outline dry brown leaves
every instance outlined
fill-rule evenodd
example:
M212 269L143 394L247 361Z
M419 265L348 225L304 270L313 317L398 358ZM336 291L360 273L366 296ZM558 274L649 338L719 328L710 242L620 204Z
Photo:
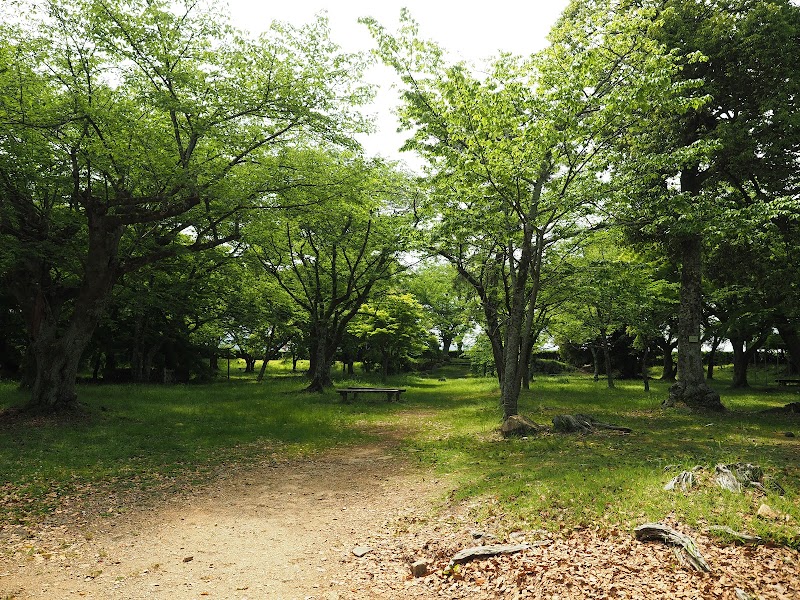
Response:
M346 582L348 590L345 597L355 599L380 598L561 599L662 598L735 600L736 587L762 600L797 600L800 596L800 554L792 549L767 546L720 546L718 541L670 522L669 526L694 537L701 552L713 569L711 574L698 573L683 565L671 548L659 543L640 543L628 532L573 531L551 539L551 544L531 548L519 554L479 560L448 570L448 562L455 551L476 544L467 529L449 533L440 525L371 541L374 551L362 559L354 560ZM430 575L416 579L411 577L409 564L421 558L428 560ZM514 533L508 541L515 543L541 541L546 535Z

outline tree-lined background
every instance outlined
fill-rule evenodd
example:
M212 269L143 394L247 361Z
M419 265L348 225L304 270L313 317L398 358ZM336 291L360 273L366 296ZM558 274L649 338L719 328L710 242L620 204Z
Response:
M136 0L54 0L6 3L0 43L0 372L30 391L29 408L49 412L76 407L79 379L162 383L212 380L225 375L224 359L237 357L261 380L269 359L308 360L309 390L329 389L337 361L350 376L360 367L387 377L402 370L428 369L465 352L478 372L498 378L504 418L516 414L521 391L537 373L553 368L541 350L606 379L658 376L675 381L663 404L721 411L725 400L707 383L717 364L733 362L733 386L748 386L748 366L768 355L782 377L800 368L800 274L797 258L800 225L800 8L788 0L573 0L553 29L547 49L529 56L500 55L479 65L450 61L445 48L420 37L417 23L404 11L396 32L370 18L362 20L376 42L372 55L345 53L332 42L325 17L302 27L276 23L258 38L231 26L213 4ZM399 118L408 149L425 159L420 173L383 157L366 156L355 139L371 127L363 111L373 92L362 76L371 60L393 67L401 90Z

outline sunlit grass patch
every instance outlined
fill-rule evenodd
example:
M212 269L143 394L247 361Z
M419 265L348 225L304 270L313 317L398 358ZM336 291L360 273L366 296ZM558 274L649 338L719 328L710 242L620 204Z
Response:
M321 395L303 392L306 381L287 364L270 364L265 383L256 384L250 375L206 385L148 386L81 386L80 395L89 416L70 422L51 421L0 425L0 463L6 467L0 519L25 522L47 517L65 496L92 490L164 490L173 485L200 485L221 468L246 466L255 461L290 459L373 439L391 429L409 461L442 474L449 501L465 504L476 521L492 520L499 529L531 528L553 531L592 526L614 530L671 517L698 529L721 524L784 544L800 546L800 445L785 433L800 435L799 417L760 412L798 400L795 390L728 390L723 372L716 383L729 410L726 414L698 415L684 409L661 409L669 384L654 380L648 393L640 381L618 381L615 390L580 374L538 377L520 398L520 412L547 426L555 415L582 413L634 430L628 435L603 430L591 435L544 434L523 439L504 439L497 433L501 418L498 383L494 378L467 377L463 366L433 373L392 376L385 384L406 389L401 402L387 402L380 395L344 404L334 390ZM786 490L785 496L748 491L739 495L717 489L711 480L716 463L757 463ZM662 489L677 472L697 468L702 485L686 494ZM0 407L25 401L11 384L0 384ZM755 516L762 502L768 504L781 518L767 519ZM359 385L384 385L375 373L358 374ZM355 384L338 369L334 374L338 387Z
M562 376L538 378L520 400L520 412L546 426L556 414L586 413L600 420L632 428L630 436L608 431L589 435L545 435L523 439L502 440L495 432L499 419L496 393L487 389L483 404L476 395L471 402L450 405L441 397L435 401L442 407L433 423L408 442L418 459L427 460L441 472L451 474L457 483L452 500L470 502L476 520L502 517L503 528L527 527L554 531L592 525L610 528L631 528L648 520L659 520L671 515L696 527L723 525L749 531L781 543L800 545L800 475L797 443L784 436L785 429L800 429L797 418L760 414L760 410L792 401L791 395L756 391L733 393L730 412L722 415L698 415L682 409L662 409L660 405L667 392L668 383L652 381L650 393L644 391L641 381L617 382L617 388L609 390L604 383L572 375L567 383ZM786 496L762 495L752 491L734 496L711 485L683 494L662 489L679 470L702 467L709 477L717 463L750 462L760 465L786 488ZM762 501L785 516L780 523L754 517ZM717 384L727 399L724 381Z

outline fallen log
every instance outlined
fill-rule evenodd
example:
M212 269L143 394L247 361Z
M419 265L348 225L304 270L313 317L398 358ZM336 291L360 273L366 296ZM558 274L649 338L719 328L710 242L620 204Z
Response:
M547 431L547 427L539 425L523 415L512 415L505 420L502 425L500 430L503 437L518 437L535 436Z
M711 572L711 569L700 553L693 539L673 529L657 523L647 523L634 529L636 539L640 541L661 541L674 546L680 546L683 550L686 558L688 562L695 570L705 572Z
M491 557L502 554L509 554L519 552L530 548L530 544L524 543L515 545L499 544L478 546L465 549L460 551L453 556L450 561L450 565L463 564L475 559Z
M585 433L589 433L597 429L603 429L631 433L632 429L602 422L588 415L579 414L573 415L558 415L553 418L553 431L560 433L572 433L576 432Z
M718 533L723 533L743 543L759 543L763 540L761 537L736 531L727 526L709 526L706 531Z

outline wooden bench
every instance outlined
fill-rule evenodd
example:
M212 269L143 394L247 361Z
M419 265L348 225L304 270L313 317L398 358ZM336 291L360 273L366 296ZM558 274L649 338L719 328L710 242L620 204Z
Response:
M336 390L340 395L343 402L347 402L349 395L352 395L352 399L356 400L358 394L367 394L371 393L386 394L387 403L393 400L400 401L400 395L407 390L400 388L383 388L361 387L350 387L348 388L340 388Z
M778 386L800 385L800 379L778 379L777 382Z

